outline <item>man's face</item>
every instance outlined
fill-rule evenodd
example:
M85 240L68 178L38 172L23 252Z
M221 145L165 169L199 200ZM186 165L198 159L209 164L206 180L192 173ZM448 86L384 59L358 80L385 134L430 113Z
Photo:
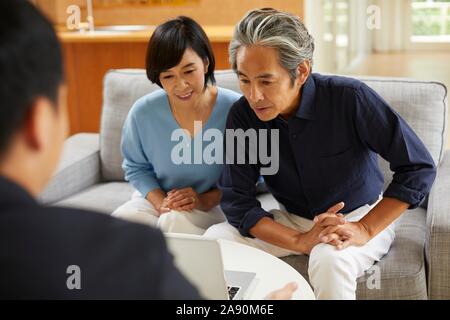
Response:
M293 86L289 72L279 64L278 53L276 49L259 46L240 47L237 52L236 59L237 71L239 79L240 87L245 97L256 114L261 121L269 121L280 115L287 119L295 113L298 107L300 99L300 89L301 85L300 81L296 79Z

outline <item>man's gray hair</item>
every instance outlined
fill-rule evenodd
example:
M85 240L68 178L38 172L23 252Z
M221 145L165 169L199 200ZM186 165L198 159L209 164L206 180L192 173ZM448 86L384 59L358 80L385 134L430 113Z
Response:
M256 45L277 49L279 56L279 62L281 66L287 70L290 74L292 81L296 80L297 74L297 66L307 60L313 65L314 40L303 23L300 18L292 14L269 8L250 10L236 26L233 37L229 47L230 64L235 71L237 71L236 58L237 51L240 47Z

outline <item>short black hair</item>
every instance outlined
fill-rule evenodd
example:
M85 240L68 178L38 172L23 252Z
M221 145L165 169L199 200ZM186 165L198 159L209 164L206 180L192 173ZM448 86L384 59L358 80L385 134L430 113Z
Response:
M57 103L59 86L64 80L61 48L51 23L30 3L25 0L0 0L0 158L8 147L14 133L22 127L33 101L39 96L48 98L56 107Z
M215 60L212 48L209 40L206 34L200 25L191 18L184 16L180 16L162 24L157 27L149 40L146 57L146 70L148 79L162 87L159 77L161 73L179 64L186 49L191 48L201 58L209 61L208 71L205 75L205 88L208 82L214 85L215 81L214 73L215 67Z

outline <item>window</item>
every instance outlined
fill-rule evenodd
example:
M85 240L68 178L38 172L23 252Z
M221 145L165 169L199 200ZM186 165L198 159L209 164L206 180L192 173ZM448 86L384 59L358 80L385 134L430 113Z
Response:
M314 37L316 41L315 62L315 71L331 73L345 73L347 69L359 59L366 54L369 49L371 42L370 35L366 26L367 18L367 10L370 0L305 0L305 17L307 26Z
M412 21L411 40L412 43L429 43L450 42L450 0L413 0L411 3L411 17Z
M328 47L333 49L335 55L333 70L339 71L346 67L349 63L350 58L349 54L349 31L350 27L349 22L349 0L323 0L324 22L324 27L323 42L328 43Z

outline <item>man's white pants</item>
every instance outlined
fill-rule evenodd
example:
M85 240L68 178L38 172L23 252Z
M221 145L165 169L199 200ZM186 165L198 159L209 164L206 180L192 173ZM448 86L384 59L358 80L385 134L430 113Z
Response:
M149 201L143 197L137 190L132 196L132 199L115 210L112 214L112 216L126 220L158 227L164 232L177 233L186 233L190 234L203 235L206 229L213 225L226 221L226 218L219 206L217 206L207 212L193 209L191 212L182 212L173 210L160 216L157 211Z
M334 246L322 243L315 246L310 253L308 271L310 281L317 299L356 299L357 278L378 261L388 252L395 237L395 221L361 248L353 246L338 251ZM237 229L226 222L211 226L205 233L205 237L226 239L252 246L272 254L277 257L282 257L300 254L277 246L255 238L242 237ZM274 216L275 221L303 233L309 231L314 225L313 221L279 210L270 211ZM357 209L350 213L345 215L345 219L352 222L360 220L377 204L366 205Z

